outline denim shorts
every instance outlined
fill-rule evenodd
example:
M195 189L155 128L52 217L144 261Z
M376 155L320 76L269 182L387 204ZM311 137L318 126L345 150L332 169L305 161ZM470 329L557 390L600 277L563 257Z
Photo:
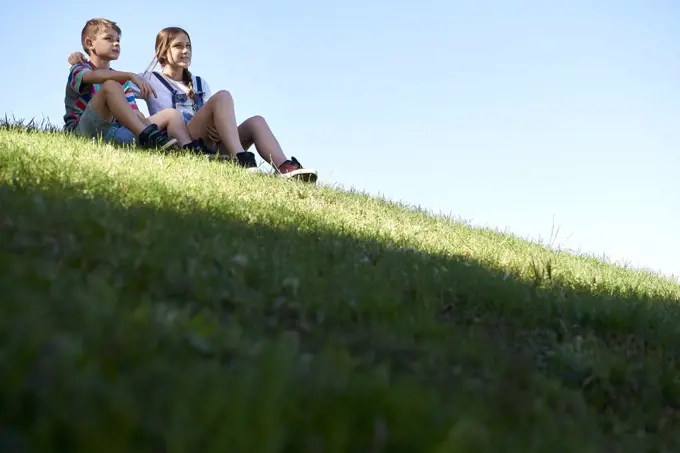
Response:
M74 132L78 135L90 137L102 137L103 140L123 144L132 144L136 143L136 138L135 134L126 128L116 123L105 120L100 117L97 112L88 105L79 120Z

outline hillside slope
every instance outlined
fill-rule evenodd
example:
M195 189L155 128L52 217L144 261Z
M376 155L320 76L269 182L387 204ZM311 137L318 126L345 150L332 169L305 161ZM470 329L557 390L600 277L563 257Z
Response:
M390 452L616 452L677 451L680 447L680 308L680 284L645 272L622 269L591 259L548 250L511 236L459 224L362 195L248 174L231 166L187 156L164 156L45 133L0 129L0 450L24 452Z

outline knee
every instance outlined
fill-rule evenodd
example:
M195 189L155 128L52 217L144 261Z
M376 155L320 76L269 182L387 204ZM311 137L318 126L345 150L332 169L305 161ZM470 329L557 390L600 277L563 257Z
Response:
M119 91L122 92L122 85L114 80L107 80L101 84L100 91L102 91L107 93L111 93L115 91Z
M173 118L182 118L182 113L178 110L174 108L167 108L163 110L165 110L167 115Z
M233 98L230 92L226 90L221 90L217 92L211 97L211 99L215 99L215 101L223 102L227 102L228 103L233 104Z
M255 128L267 127L267 125L266 121L263 117L259 115L255 115L245 120L250 126L250 127Z
M162 110L161 109L160 113L163 117L167 118L168 121L180 120L182 119L182 115L180 111L174 108L166 108Z

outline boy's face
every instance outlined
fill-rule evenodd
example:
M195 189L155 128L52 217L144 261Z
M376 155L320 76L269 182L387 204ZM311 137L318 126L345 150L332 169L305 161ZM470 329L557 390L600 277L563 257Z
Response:
M86 47L89 51L90 56L95 55L104 60L117 60L120 53L120 35L114 30L109 28L101 32L94 37L94 39L87 38L85 42Z

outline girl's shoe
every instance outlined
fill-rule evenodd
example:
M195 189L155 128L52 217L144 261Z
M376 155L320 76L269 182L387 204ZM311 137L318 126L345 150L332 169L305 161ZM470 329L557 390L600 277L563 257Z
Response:
M249 172L258 172L259 170L255 157L255 155L251 152L246 151L246 152L237 153L235 158L237 158L235 163L241 167L246 169Z
M276 172L280 177L297 179L306 182L315 183L318 176L316 170L303 167L295 157L291 157L291 159L287 160L280 165Z

